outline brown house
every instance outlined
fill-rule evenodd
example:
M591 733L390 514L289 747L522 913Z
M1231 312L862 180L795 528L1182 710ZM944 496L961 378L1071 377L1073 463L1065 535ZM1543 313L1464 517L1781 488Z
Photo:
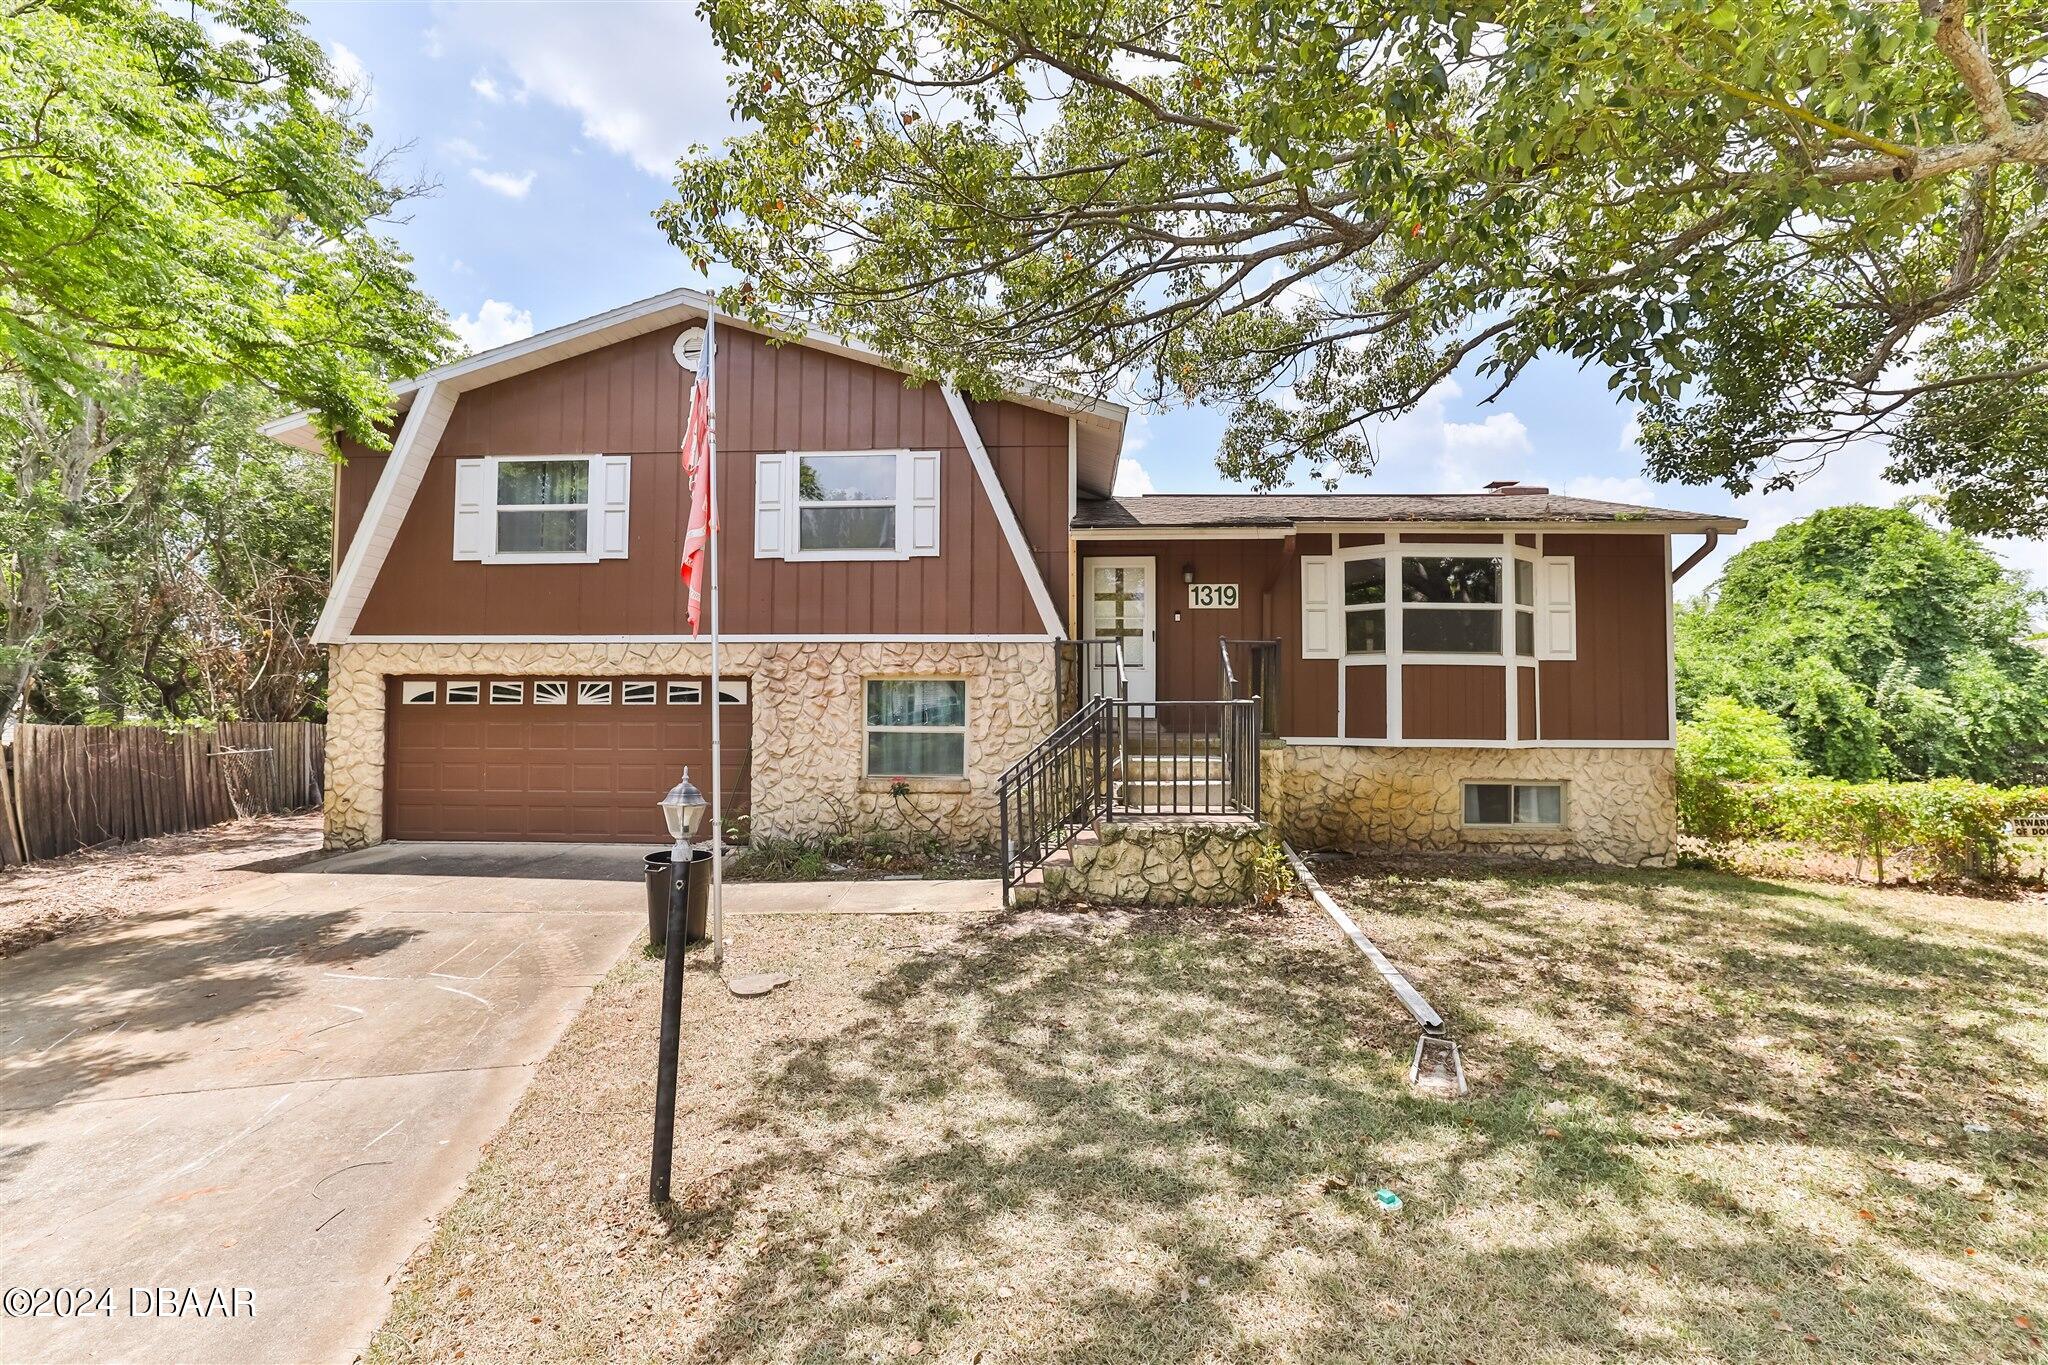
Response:
M336 582L317 635L332 651L326 829L337 847L408 838L659 841L657 800L684 764L705 773L716 713L730 801L760 834L796 835L872 822L939 826L964 838L1003 832L1024 863L1058 838L1077 779L1138 808L1257 809L1292 838L1317 845L1500 849L1658 863L1674 846L1671 586L1673 537L1739 530L1728 518L1567 498L1513 485L1470 496L1112 496L1126 413L1116 405L1037 393L975 402L938 383L911 384L880 355L819 334L783 346L722 322L717 366L724 686L709 696L707 640L689 635L677 566L687 495L678 457L707 300L677 291L450 364L400 387L401 416L389 453L349 450L336 481ZM317 447L319 433L298 417L271 428L278 439ZM1116 719L1110 768L1093 729L1105 713Z

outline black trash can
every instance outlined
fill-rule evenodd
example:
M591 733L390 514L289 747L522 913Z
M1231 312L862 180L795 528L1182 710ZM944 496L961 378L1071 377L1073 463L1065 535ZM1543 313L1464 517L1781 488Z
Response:
M643 865L646 890L650 945L658 950L665 947L669 900L673 885L672 852L666 848L646 854ZM697 943L706 940L710 892L711 853L705 849L693 849L687 871L692 883L685 943Z

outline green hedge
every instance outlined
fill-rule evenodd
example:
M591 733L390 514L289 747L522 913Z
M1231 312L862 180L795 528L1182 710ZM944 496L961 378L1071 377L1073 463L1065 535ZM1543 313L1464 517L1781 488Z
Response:
M1900 859L1937 877L1993 879L2007 875L2012 865L2011 821L2048 813L2048 788L2001 788L1953 778L1919 782L1850 782L1805 778L1758 782L1732 782L1682 763L1679 774L1680 821L1684 832L1717 844L1747 839L1787 839L1835 853L1871 859L1879 880L1885 879L1887 859L1896 867Z

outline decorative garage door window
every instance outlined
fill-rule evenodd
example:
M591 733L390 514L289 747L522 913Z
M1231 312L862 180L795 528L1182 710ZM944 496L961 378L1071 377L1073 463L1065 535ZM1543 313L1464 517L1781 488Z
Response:
M566 681L536 681L533 685L533 701L537 704L566 704L568 697L568 685Z
M667 702L671 705L693 705L702 704L702 684L690 682L670 682L667 686Z
M966 686L963 680L904 679L869 679L866 685L866 770L869 776L900 777L965 777Z
M524 684L519 682L494 682L489 686L489 700L494 705L518 705L524 703Z

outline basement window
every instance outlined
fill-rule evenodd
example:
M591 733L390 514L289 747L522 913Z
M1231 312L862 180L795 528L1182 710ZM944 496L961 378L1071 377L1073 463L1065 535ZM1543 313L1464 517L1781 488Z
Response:
M1558 826L1562 824L1562 783L1518 784L1469 782L1464 785L1464 826Z
M906 679L869 679L866 684L866 776L965 778L966 688L965 680Z

